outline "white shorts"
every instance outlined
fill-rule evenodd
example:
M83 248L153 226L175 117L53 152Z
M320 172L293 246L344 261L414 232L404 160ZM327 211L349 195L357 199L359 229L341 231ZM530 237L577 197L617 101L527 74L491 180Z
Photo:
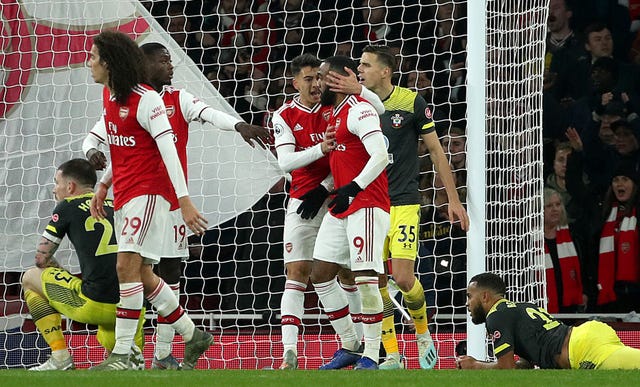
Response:
M169 227L166 229L167 233L164 241L168 244L167 251L172 248L174 252L170 255L164 256L161 258L179 258L184 261L188 259L189 254L188 251L187 234L188 230L184 222L180 208L177 209L172 211L171 210L169 220L170 220Z
M327 212L327 206L323 205L316 216L312 219L302 219L300 215L296 212L302 201L295 198L290 198L285 219L283 239L284 243L284 263L299 261L313 261L313 252L316 239L323 218Z
M328 212L324 217L316 241L314 252L314 259L335 263L352 271L374 270L378 273L384 273L382 257L383 245L390 226L390 217L388 213L378 207L361 209L342 219L336 218Z
M166 243L167 231L171 224L170 205L161 195L143 195L132 199L116 211L114 216L119 252L134 252L142 255L144 263L153 264L159 263L160 257L171 256L175 249L172 244Z

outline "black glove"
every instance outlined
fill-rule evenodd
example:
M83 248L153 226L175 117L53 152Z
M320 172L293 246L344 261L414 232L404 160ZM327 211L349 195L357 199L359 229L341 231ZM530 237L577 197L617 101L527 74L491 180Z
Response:
M327 189L322 185L320 185L302 196L301 197L302 202L299 206L296 212L304 219L313 219L317 214L319 210L322 206L325 200L329 194Z
M329 193L335 195L335 196L328 205L331 210L333 214L339 214L345 212L349 207L353 199L362 189L358 184L352 181L352 182L333 191Z

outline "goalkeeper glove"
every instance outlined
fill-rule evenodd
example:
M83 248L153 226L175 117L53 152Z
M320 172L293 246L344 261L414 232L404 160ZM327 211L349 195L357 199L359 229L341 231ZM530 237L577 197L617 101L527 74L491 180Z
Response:
M356 183L353 180L352 182L333 191L329 194L335 194L335 196L329 204L329 208L331 208L332 213L339 214L345 212L349 207L351 203L357 194L362 191L362 188Z
M304 219L313 219L317 214L319 210L322 206L325 200L329 194L327 189L322 185L320 185L302 196L301 197L302 202L299 206L296 212Z

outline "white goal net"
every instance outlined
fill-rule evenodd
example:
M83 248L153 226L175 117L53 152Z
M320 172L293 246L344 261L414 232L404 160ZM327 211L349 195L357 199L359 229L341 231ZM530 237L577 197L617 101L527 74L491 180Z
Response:
M337 54L359 58L363 46L382 43L394 49L400 62L395 83L417 90L432 107L439 135L449 156L463 203L467 192L466 168L476 157L487 158L486 267L506 275L517 300L542 300L540 227L541 223L541 94L547 0L487 1L487 153L466 154L467 116L466 74L471 59L466 56L468 2L459 0L415 1L241 0L236 1L26 0L0 0L2 20L0 63L0 349L0 368L30 367L46 360L49 350L35 329L21 295L20 274L34 263L35 247L55 204L51 193L55 168L69 158L82 157L81 142L101 113L101 86L95 85L85 64L92 37L104 29L119 29L140 43L161 42L171 50L174 67L174 85L185 88L214 107L242 117L248 122L269 127L271 114L295 93L288 70L289 61L304 52L323 58ZM197 323L215 334L216 343L199 362L199 368L265 368L279 365L281 354L279 308L285 281L282 246L286 180L271 152L249 147L238 134L193 123L189 141L190 193L213 226L203 238L191 238L190 258L184 265L180 301ZM445 194L425 155L420 175L423 204L420 251L415 270L425 289L432 333L439 352L438 368L453 368L456 344L465 340L466 236L447 221ZM299 352L300 368L316 368L337 349L337 341L311 287L307 289ZM102 360L104 354L95 340L95 327L65 321L65 334L77 367L84 368ZM415 335L400 313L396 314L400 346L410 368L418 368ZM58 260L74 274L80 270L68 242L57 253ZM152 359L155 315L148 313L146 359ZM183 345L177 338L173 350L180 358Z

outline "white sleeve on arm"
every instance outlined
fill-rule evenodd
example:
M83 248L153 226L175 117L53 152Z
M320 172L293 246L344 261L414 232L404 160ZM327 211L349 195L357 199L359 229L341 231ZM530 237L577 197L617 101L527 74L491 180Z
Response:
M101 144L105 144L107 135L103 116L96 123L89 133L88 133L83 142L82 147L83 154L86 156L88 151L92 149L98 149Z
M334 189L334 179L332 174L330 173L320 184L324 186L328 191L330 191Z
M180 89L180 105L184 119L188 122L200 120L210 123L217 129L229 131L234 131L237 123L242 122L242 120L224 112L214 109L184 89Z
M383 114L386 110L383 103L377 94L363 86L361 91L360 96L369 102L374 108L379 115Z
M300 151L295 151L296 140L291 129L279 113L275 112L272 120L274 131L275 144L279 166L284 171L288 173L294 170L305 166L323 157L321 143L317 144L310 148Z
M159 95L154 91L149 91L144 93L139 102L137 118L140 125L150 133L155 140L173 186L178 198L188 196L188 191L183 171L178 156L173 139L173 131L167 117L163 101Z
M381 174L384 170L388 163L388 156L383 134L380 125L379 117L371 105L364 103L359 103L351 108L347 123L349 131L359 136L370 158L358 176L354 180L363 190Z
M112 183L112 167L111 163L109 163L103 175L100 180L100 183L104 183L107 187L111 187Z

